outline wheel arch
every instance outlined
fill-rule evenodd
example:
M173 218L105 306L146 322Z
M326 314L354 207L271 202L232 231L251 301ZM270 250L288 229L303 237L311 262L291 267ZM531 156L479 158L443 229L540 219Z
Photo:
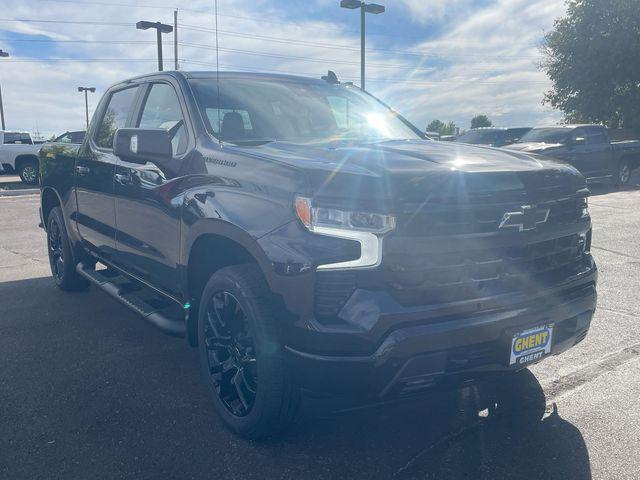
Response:
M625 162L627 162L632 170L637 168L640 167L640 152L638 153L631 153L623 154L620 158L620 163Z
M58 206L63 210L63 217L65 217L61 199L56 190L50 187L45 187L41 193L41 201L42 217L43 225L46 231L47 225L48 217L52 209Z
M39 159L37 155L33 154L22 154L15 157L15 171L20 171L21 168L23 164L29 161L35 161L37 166L39 166Z
M230 266L248 263L253 263L257 265L272 292L275 286L270 262L265 253L255 240L249 234L238 227L224 221L203 219L196 224L192 225L189 237L185 243L181 262L184 267L184 275L185 293L192 306L191 312L197 313L199 297L209 278L219 269ZM197 314L189 315L187 326L187 339L192 346L197 346Z

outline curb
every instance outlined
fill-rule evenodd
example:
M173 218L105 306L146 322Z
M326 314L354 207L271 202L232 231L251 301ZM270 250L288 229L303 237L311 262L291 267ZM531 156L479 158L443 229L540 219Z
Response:
M39 194L40 193L40 189L23 189L21 190L0 190L0 197L7 196L7 197L14 196L21 196L26 195Z

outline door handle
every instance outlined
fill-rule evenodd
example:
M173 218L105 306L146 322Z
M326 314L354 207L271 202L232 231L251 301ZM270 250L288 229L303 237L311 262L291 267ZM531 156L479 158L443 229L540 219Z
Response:
M82 165L78 165L75 169L78 175L83 176L89 173L90 173L90 168Z
M122 185L130 185L132 182L132 177L129 173L125 174L121 174L117 173L114 176L116 182Z

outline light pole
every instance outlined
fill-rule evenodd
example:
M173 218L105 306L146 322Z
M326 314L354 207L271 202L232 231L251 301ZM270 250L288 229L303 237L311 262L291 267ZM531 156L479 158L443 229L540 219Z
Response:
M385 12L385 7L377 4L368 4L359 0L341 0L340 6L343 8L352 9L360 9L361 23L361 89L365 91L365 17L366 13L379 14Z
M0 117L2 130L6 130L4 113L3 106L2 95L1 86L0 87ZM4 58L9 57L9 53L4 51L0 49L0 58Z
M78 92L84 92L85 102L86 125L87 132L89 128L89 122L88 101L88 92L94 93L97 89L94 87L78 87Z
M146 30L152 28L156 29L157 35L158 61L158 70L163 71L162 44L162 33L171 33L173 30L173 26L159 22L140 21L136 23L136 28L142 30Z

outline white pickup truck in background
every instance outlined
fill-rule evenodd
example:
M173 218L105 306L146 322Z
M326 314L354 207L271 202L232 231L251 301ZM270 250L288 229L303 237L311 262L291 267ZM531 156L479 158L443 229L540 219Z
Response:
M36 144L29 133L25 132L9 131L0 131L0 163L2 167L1 172L6 174L17 173L25 184L37 184L39 175L39 166L38 153L43 144Z

